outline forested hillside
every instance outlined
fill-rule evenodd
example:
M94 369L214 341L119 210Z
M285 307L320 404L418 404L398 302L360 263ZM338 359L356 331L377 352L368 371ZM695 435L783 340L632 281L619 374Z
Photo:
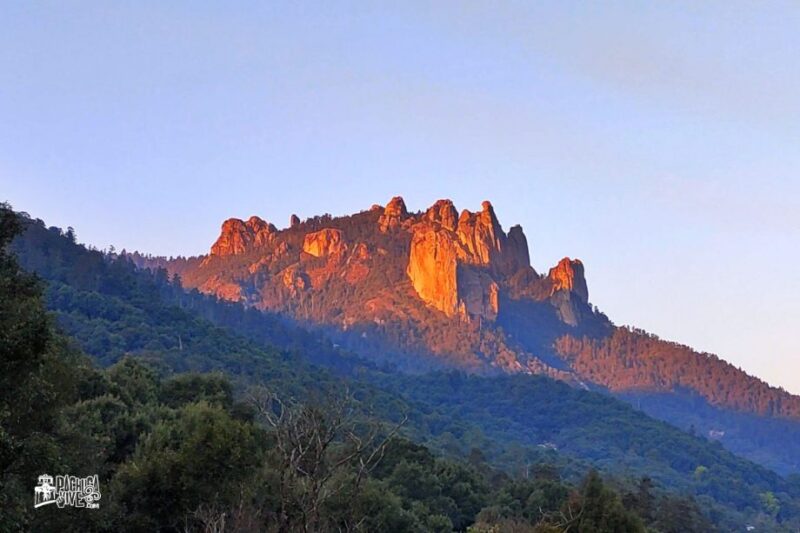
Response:
M735 457L714 444L659 423L610 398L573 389L547 379L522 376L499 379L468 377L457 374L434 374L419 380L383 371L347 355L324 340L271 317L194 293L188 295L162 272L153 274L135 269L130 262L87 250L61 231L27 220L27 233L13 245L23 264L48 279L47 302L56 311L59 323L95 359L109 365L128 353L155 365L162 372L218 369L231 373L238 391L259 383L286 397L314 399L314 390L350 390L363 407L391 425L407 415L401 434L430 445L437 453L452 457L479 457L512 476L526 476L539 464L554 464L565 478L577 484L591 464L616 477L625 489L633 491L634 480L645 476L655 480L658 487L696 495L702 512L723 527L738 527L746 521L789 524L796 520L798 488L769 471ZM309 363L309 359L335 364L331 373Z
M492 531L495 527L548 531L572 527L588 530L644 531L644 523L698 527L707 524L690 501L655 494L649 481L643 479L634 492L620 494L611 488L592 470L578 486L563 483L554 470L538 469L524 480L513 480L478 459L469 464L437 458L425 448L398 437L394 429L357 414L352 397L340 393L321 396L318 403L296 404L264 388L251 389L244 402L236 399L231 383L220 374L178 374L165 379L136 359L124 358L106 370L98 370L57 332L44 308L37 279L19 270L6 245L19 227L12 212L0 210L0 339L0 422L0 528L4 531L50 530L113 531L450 531L455 530ZM99 510L51 506L33 511L30 505L32 487L38 475L47 472L96 473L99 479Z
M288 228L279 228L255 215L246 220L227 219L208 254L191 258L155 258L130 253L137 265L180 275L184 286L230 301L282 315L317 331L366 359L394 365L407 373L449 368L486 375L513 373L547 375L578 386L611 393L629 401L654 416L722 442L726 448L784 474L800 473L800 398L750 375L714 355L700 353L633 328L619 327L591 303L585 265L578 259L564 258L543 274L533 269L526 237L519 225L504 230L490 202L484 202L480 210L458 212L450 200L439 200L423 212L409 212L399 196L384 205L347 216L317 216L305 220L293 219Z

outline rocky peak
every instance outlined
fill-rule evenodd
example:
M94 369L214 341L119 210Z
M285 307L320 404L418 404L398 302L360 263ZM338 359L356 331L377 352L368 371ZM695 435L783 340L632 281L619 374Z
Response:
M520 225L514 225L509 230L506 248L509 264L509 271L514 272L530 266L530 257L527 239Z
M292 214L290 217L289 226L290 228L294 228L300 225L300 221L299 217L295 214Z
M244 254L256 246L262 246L270 242L277 230L273 224L268 223L259 217L253 215L245 222L237 218L228 219L222 224L220 236L211 248L211 255L226 256Z
M489 202L483 202L481 212L473 213L465 209L459 218L457 229L459 238L469 251L477 264L486 265L490 264L493 255L502 249L497 235L503 233L494 214L493 208Z
M384 209L384 212L379 219L379 226L381 231L384 232L399 227L404 219L408 218L408 214L405 203L402 197L396 196L391 199Z
M588 290L584 272L584 267L581 261L577 259L573 260L565 256L555 267L550 269L548 277L552 284L551 294L560 291L565 291L570 292L577 296L584 303L588 302Z
M500 283L522 268L529 266L527 241L520 227L516 225L508 235L503 232L490 202L483 202L481 211L475 213L465 210L456 218L457 211L450 200L439 200L425 212L420 221L412 226L412 239L407 273L418 295L427 303L451 316L458 313L466 317L476 315L493 320L498 312Z
M574 326L578 325L587 308L588 300L588 290L584 275L584 270L582 262L576 259L563 258L557 265L550 270L547 279L551 286L549 300L556 309L558 316L564 323Z
M436 201L426 212L425 217L426 220L440 224L443 227L451 231L455 231L458 221L458 214L451 200L445 199Z

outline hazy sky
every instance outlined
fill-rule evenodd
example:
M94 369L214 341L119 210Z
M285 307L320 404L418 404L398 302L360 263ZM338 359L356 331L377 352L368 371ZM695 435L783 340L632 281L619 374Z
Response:
M401 193L412 210L424 209L442 196L452 198L458 208L478 209L489 198L505 227L521 222L529 239L534 267L542 273L566 255L585 261L591 300L619 324L631 324L718 355L773 383L800 394L800 10L796 3L675 2L585 3L553 2L395 2L393 7L365 3L217 3L143 2L4 2L0 8L0 198L56 226L74 226L81 242L168 255L204 253L216 238L222 219L257 214L284 227L290 214L352 213Z

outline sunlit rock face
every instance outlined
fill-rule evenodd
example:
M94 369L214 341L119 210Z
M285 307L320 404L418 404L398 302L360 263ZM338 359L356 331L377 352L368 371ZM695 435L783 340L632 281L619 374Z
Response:
M415 290L422 300L450 316L458 314L467 319L474 315L494 321L499 311L499 280L504 276L510 276L520 269L529 266L527 241L519 226L515 226L508 236L504 233L490 203L483 202L481 211L473 213L465 209L457 219L457 211L450 200L439 200L425 212L420 221L412 226L412 238L407 273Z
M256 216L252 216L246 222L236 218L228 219L223 223L220 236L211 248L211 255L222 256L243 254L258 246L264 246L270 242L277 230L273 225Z
M322 257L341 254L347 248L343 240L341 230L326 228L319 231L308 234L305 236L303 244L303 251L315 257Z
M451 231L455 231L458 221L458 214L451 200L443 199L436 202L425 212L425 219L431 222L440 224L442 227Z
M582 262L576 259L563 258L556 266L550 269L547 280L551 282L550 301L557 311L562 321L570 325L575 326L579 323L581 315L581 307L588 303L588 289L584 274L584 268Z
M405 203L402 197L397 196L397 197L392 198L385 208L383 214L379 220L379 227L381 232L385 232L399 228L404 220L408 218L408 214Z
M402 197L394 197L387 203L347 216L289 217L288 227L279 230L259 217L227 220L209 255L171 264L186 287L317 325L367 355L400 362L403 354L478 371L538 372L564 378L563 372L539 359L536 353L548 349L551 336L580 330L593 319L580 261L564 260L544 277L531 268L528 242L520 225L504 230L490 201L483 202L476 211L459 210L450 199L440 199L423 211L409 212ZM534 332L538 327L549 328L546 334Z
M457 278L458 256L457 243L453 236L443 229L429 224L420 224L414 228L407 270L408 275L416 292L422 300L449 316L453 315L457 312L459 300Z
M548 277L552 283L552 290L551 294L560 291L566 291L574 293L581 301L588 302L588 291L587 284L585 279L583 263L577 259L573 260L565 257L554 267L550 269Z
M262 278L265 272L299 263L273 279L294 299L339 278L355 287L365 281L373 270L372 248L381 257L387 254L386 245L391 249L390 262L402 267L418 299L449 317L459 317L467 322L477 317L491 321L498 319L503 292L551 302L562 322L574 326L580 322L582 309L589 300L581 261L564 258L546 277L538 276L531 267L527 240L520 225L513 226L505 233L490 202L485 201L475 213L465 209L459 214L451 199L440 199L422 213L409 213L403 198L396 196L383 207L376 204L369 212L378 226L365 227L356 233L357 240L348 245L341 227L326 227L331 219L312 218L305 222L312 231L304 234L279 231L271 224L256 216L244 221L235 217L224 221L220 235L202 265L219 269L210 264L225 257L253 253L254 261L248 265L248 274ZM206 291L228 299L241 299L243 294L234 280L217 274L198 283ZM296 214L289 219L289 230L304 227ZM327 258L324 263L305 264L315 258Z

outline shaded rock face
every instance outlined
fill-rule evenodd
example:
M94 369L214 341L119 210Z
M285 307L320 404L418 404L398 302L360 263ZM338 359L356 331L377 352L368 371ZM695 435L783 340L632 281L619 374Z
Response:
M273 225L254 215L245 222L240 219L232 218L225 221L222 226L220 236L211 248L211 255L222 256L243 254L258 246L263 246L270 243L277 230Z
M520 225L515 225L510 228L506 245L506 270L512 275L520 270L530 266L530 261L529 250L527 240Z
M422 300L450 316L458 314L467 319L474 315L494 321L499 311L499 282L503 276L510 276L518 270L529 266L527 241L520 227L516 226L508 236L504 233L489 202L484 202L481 211L474 213L466 210L456 219L456 209L449 200L439 200L426 211L421 221L412 226L412 238L407 273L415 290Z
M299 226L300 222L299 218L296 214L292 214L290 217L289 227L292 228Z
M303 251L315 257L322 257L334 255L338 255L345 251L346 247L342 237L342 232L337 229L326 228L319 231L307 234L304 239L303 246Z
M486 271L461 267L458 272L459 312L461 316L467 318L475 316L494 321L497 317L499 309L499 296L500 290L499 286Z

